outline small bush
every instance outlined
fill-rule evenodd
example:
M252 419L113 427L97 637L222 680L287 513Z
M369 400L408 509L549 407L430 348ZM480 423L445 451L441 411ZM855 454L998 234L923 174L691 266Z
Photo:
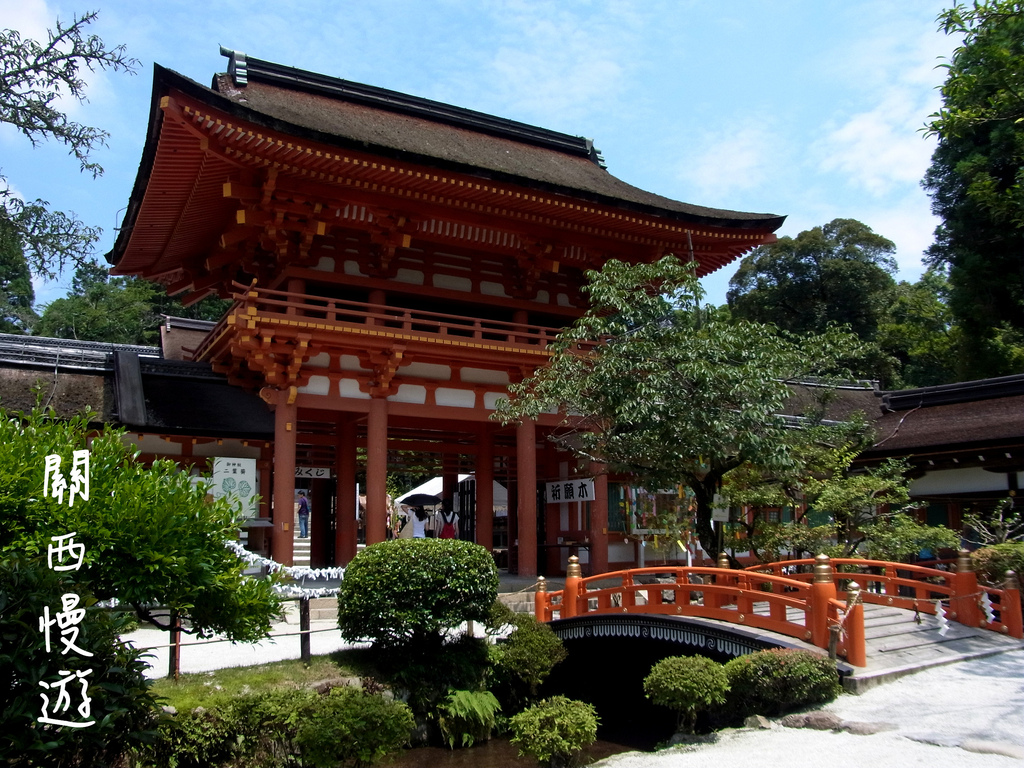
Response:
M511 742L519 747L520 755L530 755L543 765L572 765L584 748L595 741L599 719L593 706L587 703L560 696L555 696L530 707L511 718L510 725L512 733Z
M170 768L205 768L213 766L244 765L248 768L275 768L297 764L321 767L343 765L364 766L408 741L413 725L413 717L407 705L353 688L334 688L326 696L305 690L264 691L219 700L215 705L178 714L172 723L164 726L157 744L149 751L147 764Z
M565 659L567 654L560 638L545 624L528 615L517 615L509 613L503 622L514 627L512 632L489 648L489 659L490 665L488 686L495 694L508 715L514 714L536 699L539 687L548 676L556 664Z
M1024 578L1024 541L1012 541L985 547L972 552L971 558L974 569L978 574L979 580L991 585L1002 586L1006 570L1013 570L1020 578Z
M673 709L679 713L679 731L693 733L697 715L725 702L730 686L723 666L703 656L679 656L666 658L654 665L643 684L645 693L653 703Z
M758 714L771 716L808 705L831 701L842 692L834 660L808 651L784 649L771 649L738 657L727 662L724 668L730 688L726 708L733 720L741 720L749 715Z
M334 688L324 697L320 697L320 704L298 726L296 741L301 751L304 765L308 764L320 768L332 768L340 763L346 765L365 766L407 743L415 722L411 710L403 703L368 694L357 688Z
M439 646L445 631L469 620L486 621L497 594L498 578L493 559L485 548L467 541L440 539L398 539L375 544L360 552L348 566L338 597L339 625L343 637L349 640L369 640L379 647L394 646L431 639Z
M439 724L442 735L450 748L471 746L478 741L487 741L495 725L497 713L501 711L501 705L492 693L485 691L452 690L440 707Z

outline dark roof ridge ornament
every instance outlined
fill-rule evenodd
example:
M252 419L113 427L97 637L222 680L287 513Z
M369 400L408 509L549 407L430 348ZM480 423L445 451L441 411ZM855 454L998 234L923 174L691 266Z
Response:
M235 86L240 88L246 86L248 82L248 77L246 57L244 52L232 50L224 46L220 46L220 55L229 58L228 74L232 76Z

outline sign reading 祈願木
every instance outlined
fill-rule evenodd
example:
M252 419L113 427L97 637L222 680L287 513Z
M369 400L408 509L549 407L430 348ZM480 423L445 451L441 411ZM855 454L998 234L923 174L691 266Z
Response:
M545 498L547 503L594 501L594 478L577 478L545 483Z

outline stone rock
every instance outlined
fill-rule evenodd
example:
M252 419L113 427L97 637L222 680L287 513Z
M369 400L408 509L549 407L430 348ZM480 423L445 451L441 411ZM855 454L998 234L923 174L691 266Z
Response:
M166 705L162 707L163 712L169 715L177 715L177 710L174 706L170 705Z
M842 723L840 730L855 735L871 735L882 732L896 730L897 726L889 723L869 722L847 722Z
M793 728L805 728L817 730L835 730L839 729L843 721L837 716L829 712L815 711L815 712L796 714L786 716L779 721L783 726Z
M965 740L959 745L963 750L976 753L1002 755L1013 758L1024 760L1024 747L1019 745L1005 742L986 741L973 739L971 740Z
M744 721L744 727L754 729L771 729L771 722L765 717L761 715L753 715L747 717Z
M676 732L668 742L669 746L680 746L700 744L715 744L718 740L718 733L702 734L691 734Z

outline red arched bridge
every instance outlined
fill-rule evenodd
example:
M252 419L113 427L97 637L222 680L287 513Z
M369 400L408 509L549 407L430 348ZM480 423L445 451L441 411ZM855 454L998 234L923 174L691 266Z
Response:
M1010 571L1002 588L980 585L965 551L952 571L893 562L849 558L831 559L826 556L754 566L743 570L731 570L727 559L721 558L718 567L658 567L623 570L583 578L577 557L571 558L563 591L545 592L542 584L534 599L537 619L547 621L628 614L707 618L781 634L827 649L854 667L867 666L864 604L888 606L931 615L940 634L945 634L948 621L985 629L1019 639L1024 638L1019 582Z

